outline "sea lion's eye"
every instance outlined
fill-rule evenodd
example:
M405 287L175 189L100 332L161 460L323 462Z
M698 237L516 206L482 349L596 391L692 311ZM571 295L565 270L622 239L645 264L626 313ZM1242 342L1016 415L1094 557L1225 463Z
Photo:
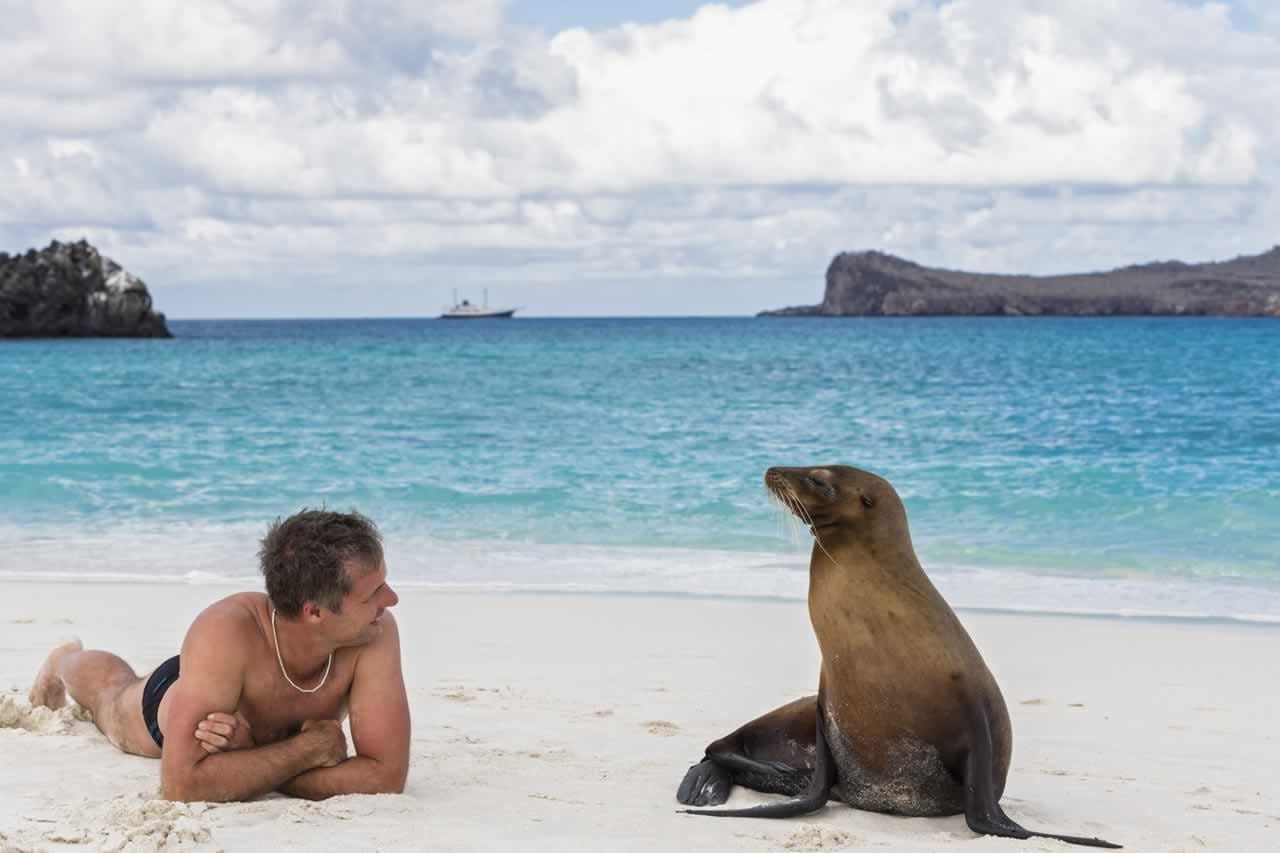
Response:
M866 495L862 495L861 500L864 506L868 508L873 507L875 502L871 497Z
M806 484L816 493L830 498L836 494L836 489L833 483L818 478L813 476L806 476Z

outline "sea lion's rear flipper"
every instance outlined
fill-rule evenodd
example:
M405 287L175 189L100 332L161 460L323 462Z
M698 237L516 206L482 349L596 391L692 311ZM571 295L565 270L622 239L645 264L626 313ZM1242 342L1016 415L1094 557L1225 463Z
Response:
M815 735L817 696L810 695L774 709L708 745L702 761L690 767L682 779L677 792L677 801L686 806L717 806L725 802L734 786L741 785L757 791L795 797L808 790L815 763Z
M825 726L821 706L817 705L816 743L816 762L806 790L797 797L785 801L743 809L706 810L696 809L684 810L691 814L732 817L784 818L812 813L823 807L830 797L831 789L836 777L836 766L825 738ZM740 755L730 754L718 758L713 755L708 759L718 764L723 760L732 766L728 768L750 773L763 772L781 773L791 769L774 764L758 762Z
M682 805L705 806L720 805L726 801L733 786L731 771L711 758L706 759L689 768L678 789L677 799Z
M1034 837L1050 838L1077 845L1118 850L1122 846L1100 839L1030 831L1019 825L1004 813L995 794L993 754L989 727L984 714L965 760L965 814L967 825L976 833L1004 837L1023 839Z

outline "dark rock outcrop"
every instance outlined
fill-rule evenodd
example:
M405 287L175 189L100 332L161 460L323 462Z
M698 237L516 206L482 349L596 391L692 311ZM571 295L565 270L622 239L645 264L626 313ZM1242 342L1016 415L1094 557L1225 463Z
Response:
M1042 315L1055 316L1280 316L1280 249L1279 245L1265 253L1217 263L1189 264L1173 261L1126 267L1107 272L1050 276L989 275L926 267L877 251L838 254L827 268L825 293L822 304L761 312L760 316Z
M52 242L46 249L13 256L0 252L0 338L62 337L173 337L166 326L164 315L153 310L151 297L144 283L83 240L75 243Z

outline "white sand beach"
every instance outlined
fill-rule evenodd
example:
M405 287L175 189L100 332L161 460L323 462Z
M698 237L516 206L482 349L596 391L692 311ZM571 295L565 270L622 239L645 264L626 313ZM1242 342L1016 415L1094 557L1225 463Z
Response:
M411 775L402 796L346 797L315 804L275 797L247 804L183 805L158 802L158 762L122 755L71 710L31 712L24 694L48 647L67 634L122 654L141 671L174 654L192 617L209 602L233 590L224 586L6 582L0 593L0 851L145 850L731 851L877 849L896 851L1044 851L1073 849L1051 840L1018 841L975 837L960 818L904 820L831 805L811 817L781 821L700 818L677 813L675 786L708 742L764 711L815 689L818 658L805 607L799 602L680 598L403 591L399 610L414 727ZM1101 836L1134 851L1270 851L1280 843L1279 628L960 612L1005 693L1015 732L1014 760L1003 802L1010 815L1032 829ZM729 803L743 806L766 798L738 788Z

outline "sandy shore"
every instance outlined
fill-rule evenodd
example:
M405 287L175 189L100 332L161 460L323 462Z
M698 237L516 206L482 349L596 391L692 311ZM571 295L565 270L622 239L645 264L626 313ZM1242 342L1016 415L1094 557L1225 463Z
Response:
M141 671L175 653L190 619L227 586L0 583L0 850L181 850L708 851L884 849L898 851L1072 850L1052 840L1021 842L973 836L960 819L902 819L854 811L836 803L810 818L781 821L712 820L678 814L673 791L706 743L763 711L815 689L817 652L802 603L679 598L404 592L399 610L414 720L413 764L404 796L346 797L315 805L276 797L243 805L187 806L158 802L158 763L120 754L72 712L31 713L24 693L47 648L66 634L125 655ZM1011 815L1032 828L1098 835L1140 851L1267 851L1280 840L1279 628L969 613L961 614L1001 684L1013 718L1016 751L1004 803ZM730 801L741 806L765 799L740 789Z

